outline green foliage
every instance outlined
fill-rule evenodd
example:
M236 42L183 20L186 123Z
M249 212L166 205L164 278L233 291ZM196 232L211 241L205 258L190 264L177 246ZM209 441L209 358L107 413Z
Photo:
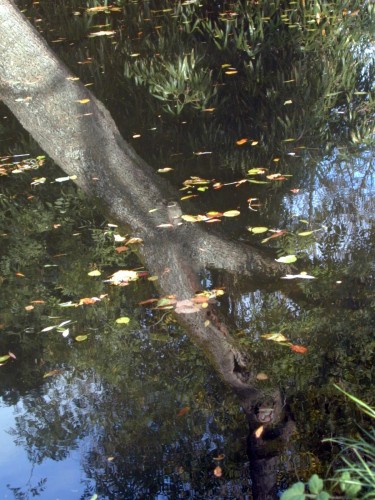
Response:
M325 482L316 474L312 475L308 482L305 484L301 482L296 483L286 490L281 497L282 500L288 500L292 499L301 500L309 498L325 499L334 498L342 498L341 494L348 499L370 499L375 497L375 430L373 426L371 431L362 430L362 436L354 438L333 438L324 440L327 442L335 443L343 449L339 455L341 463L340 465L334 464L335 471L333 478L326 479ZM355 403L360 410L374 420L375 418L375 408L368 405L363 401L336 386L339 390Z

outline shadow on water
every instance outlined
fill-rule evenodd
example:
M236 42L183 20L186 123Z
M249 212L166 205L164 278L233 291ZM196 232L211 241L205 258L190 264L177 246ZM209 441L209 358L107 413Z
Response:
M332 11L303 40L307 57L296 42L290 24L305 25L297 7L290 10L288 23L278 12L256 12L246 17L246 32L253 33L252 46L235 37L241 32L241 12L231 16L232 5L215 26L218 13L207 8L204 16L190 3L177 11L186 28L197 22L195 36L176 27L170 14L154 6L125 3L124 10L85 14L85 6L75 2L34 4L29 12L33 20L43 19L43 35L86 83L95 82L95 91L114 115L123 133L155 168L171 165L175 170L168 174L178 188L193 175L206 182L190 183L182 194L195 196L185 213L206 213L209 210L240 210L239 218L222 219L223 232L238 241L254 245L268 260L292 254L299 256L293 274L305 272L316 279L283 280L194 267L180 244L185 226L161 232L153 246L147 247L147 275L120 288L104 281L118 269L141 269L137 246L115 241L115 234L124 234L124 229L109 226L93 202L88 201L70 182L49 182L64 175L48 161L36 170L0 177L0 354L15 353L17 360L9 359L0 367L1 416L4 430L5 462L1 462L1 498L275 498L296 479L307 480L313 472L324 475L337 450L321 443L322 437L353 434L358 417L335 391L331 384L338 383L371 403L373 376L372 175L374 174L368 131L371 123L370 91L365 62L350 73L355 51L346 53L347 65L342 66L342 45L333 28L340 24L362 32L367 21ZM199 69L210 68L210 78L196 81L197 95L171 98L173 88L163 101L157 80L150 87L159 104L150 95L144 84L159 75L165 87L170 78L161 71L172 58L168 45L178 46L185 53L195 49ZM32 158L41 153L35 144L29 142L4 110L3 127L0 129L2 164L19 161L2 155L30 153ZM155 308L157 302L139 303L172 294L187 301L204 289L214 296L208 306L193 314L173 314L173 308ZM282 174L283 180L249 177L257 182L239 183L251 168L267 167L267 174ZM85 38L97 23L114 28L115 38ZM250 28L261 16L272 18L260 25L270 37L266 41L262 30L254 34ZM237 28L226 41L222 26L231 26L229 18L238 18ZM150 57L158 50L161 54L161 65L150 66ZM61 307L65 303L79 304L81 298L99 298L75 307ZM131 66L129 54L140 53L146 56ZM35 177L46 176L47 184L29 185ZM155 26L162 25L166 36L156 35ZM87 272L99 269L102 276L89 276ZM183 104L180 116L174 116L177 104ZM282 335L286 339L261 337L267 334ZM214 190L214 183L234 183ZM225 295L214 295L213 290L225 289ZM247 228L266 228L262 234ZM326 71L317 71L323 59ZM118 318L128 318L129 322L117 323Z

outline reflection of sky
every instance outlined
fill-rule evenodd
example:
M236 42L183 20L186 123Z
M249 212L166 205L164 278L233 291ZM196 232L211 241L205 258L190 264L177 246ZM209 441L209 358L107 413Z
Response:
M80 498L88 481L80 469L81 448L84 447L84 442L80 442L80 448L71 451L69 455L65 460L60 462L46 459L40 464L33 465L29 460L26 452L23 446L17 446L14 441L15 437L9 434L9 430L16 427L15 417L21 414L24 410L21 403L14 407L10 407L0 404L0 441L1 445L0 464L0 499L15 498L10 488L20 488L21 492L29 493L25 498L31 497L30 488L36 488L39 482L46 478L45 490L37 497L45 500L69 498Z
M333 260L343 260L352 246L356 248L365 246L372 224L372 218L374 211L374 203L373 199L374 191L375 172L372 155L369 151L363 152L361 156L346 158L336 150L332 156L326 158L314 167L310 166L312 168L310 185L301 188L300 194L284 196L284 206L289 214L306 219L309 224L306 229L318 229L325 225L326 229L315 234L318 243L313 250L315 257L328 257ZM335 235L334 241L328 239L329 235Z

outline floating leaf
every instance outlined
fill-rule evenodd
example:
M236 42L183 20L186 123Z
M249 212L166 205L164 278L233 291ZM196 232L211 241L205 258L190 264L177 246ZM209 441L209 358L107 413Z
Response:
M265 173L267 171L263 168L254 168L249 170L248 171L248 175L261 175Z
M215 468L213 472L216 478L217 477L221 477L222 475L222 468L219 466L215 467Z
M128 324L130 322L130 318L128 317L120 317L116 319L116 323L119 324Z
M262 181L254 179L250 179L249 182L255 184L267 184L270 183L266 181Z
M195 305L193 301L189 299L184 299L186 300L177 301L176 303L175 312L179 314L188 314L195 313L199 312L200 309Z
M275 260L280 263L284 263L287 264L292 263L297 261L297 257L294 255L286 255L288 256L279 257L281 258L275 259Z
M151 298L146 300L145 300L138 303L140 305L145 305L157 302L160 300L156 298Z
M299 345L290 345L291 350L297 353L304 354L307 352L307 348L303 346Z
M87 340L88 336L89 335L79 335L75 337L75 339L77 342L81 342Z
M104 30L106 31L101 31L90 33L89 32L88 37L108 36L113 36L116 32L112 30Z
M107 281L114 285L127 285L129 281L133 281L137 280L139 276L137 272L136 271L124 270L120 270L116 272L107 280Z
M236 210L230 210L223 213L224 218L225 217L235 217L240 215L240 211Z
M236 141L237 146L238 144L239 146L244 144L248 142L248 139L247 138L243 138Z
M99 276L101 275L101 272L100 271L96 269L97 270L90 271L88 274L88 276L94 276L92 277Z
M266 227L258 226L260 227L249 227L248 230L255 234L260 234L268 231L269 229Z
M27 305L29 306L25 306L25 310L28 311L30 311L34 309L34 306L32 305Z
M163 167L165 168L161 168L157 170L160 173L165 173L169 172L173 170L173 168L169 167Z
M144 241L140 238L136 237L133 237L131 238L127 241L126 242L127 245L132 244L139 244L143 242Z
M313 276L309 275L305 272L302 272L299 274L292 275L288 274L285 276L281 278L283 279L304 279L317 279Z
M188 215L183 215L182 214L181 219L187 222L197 222L198 220L196 216Z
M269 377L268 377L266 373L262 372L260 372L256 375L256 379L260 381L268 380Z
M264 426L262 425L259 427L258 427L254 433L255 437L258 439L260 438L263 433L264 429Z
M182 408L178 411L177 416L179 417L184 416L186 414L190 411L190 407L187 406Z
M89 305L93 304L101 299L99 299L95 297L88 298L90 297L84 297L86 298L81 298L79 301L79 305Z
M314 233L314 231L312 230L310 231L306 231L298 233L297 232L298 236L303 236L301 237L308 236Z
M59 369L54 369L56 370L52 370L47 372L43 375L43 378L47 378L53 376L59 375L59 374L63 373L63 371Z
M278 231L274 231L274 234L262 240L261 243L265 243L272 239L280 237L286 234L286 231L282 230Z
M117 253L121 253L126 251L130 248L126 246L118 246L120 247L116 247L115 250Z
M169 223L164 223L157 225L157 227L162 228L172 228L174 227L173 224Z
M89 100L91 99L82 99L77 101L75 101L81 104L85 104L91 101Z
M251 146L256 146L259 142L260 141L254 140L251 142Z
M264 334L260 336L268 340L271 340L277 342L284 342L289 340L282 334L280 333L270 333L268 334Z
M0 356L0 363L4 363L4 362L9 360L12 357L8 354L6 355Z

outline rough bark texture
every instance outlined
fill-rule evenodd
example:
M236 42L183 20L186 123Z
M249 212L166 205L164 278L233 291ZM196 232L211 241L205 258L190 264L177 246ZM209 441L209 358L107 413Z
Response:
M280 274L280 268L274 261L249 246L207 233L197 225L182 224L171 229L161 229L156 226L168 222L168 202L178 199L178 194L147 165L123 139L107 110L81 82L73 80L73 76L48 47L46 43L9 0L0 0L0 97L48 155L69 175L77 176L76 184L88 194L97 198L109 214L122 224L130 225L134 235L144 239L142 255L148 269L159 277L158 285L164 294L173 294L179 299L191 298L199 287L199 271L204 267L212 266L251 276L267 276ZM222 378L239 396L248 417L252 431L262 423L257 408L268 398L273 409L264 425L280 424L283 418L281 397L278 391L265 395L259 387L249 359L236 345L236 341L212 306L197 313L184 315L181 320L193 341L202 348ZM154 213L149 211L158 208Z

